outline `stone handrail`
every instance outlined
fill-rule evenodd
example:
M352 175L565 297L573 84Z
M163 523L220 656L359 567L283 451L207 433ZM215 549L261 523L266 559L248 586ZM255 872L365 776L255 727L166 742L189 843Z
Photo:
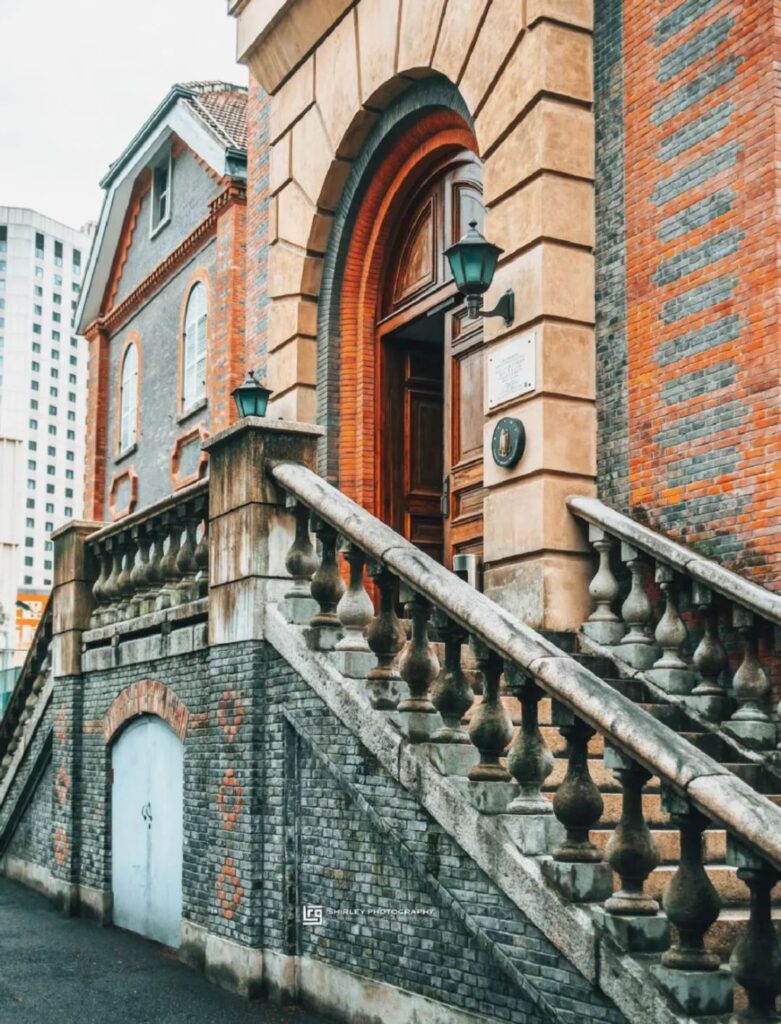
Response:
M518 666L552 699L606 738L610 745L660 779L663 784L737 839L739 844L781 872L781 809L712 759L554 645L423 552L301 464L282 461L269 463L268 471L279 486L340 535L387 570L510 665ZM311 590L315 596L316 573Z
M18 727L21 715L32 693L36 680L41 674L44 664L49 656L52 633L52 604L51 599L46 606L37 627L20 673L0 722L0 760L4 759Z
M95 544L125 531L134 526L159 516L189 499L208 493L209 483L208 478L204 478L130 514L104 526L89 535L88 544Z
M100 568L92 589L95 605L90 622L91 629L138 619L153 612L192 603L206 596L208 589L208 533L209 481L205 478L89 535L86 542Z
M643 552L651 558L663 563L773 624L781 626L781 597L727 569L715 562L635 521L593 497L574 495L567 498L567 506L574 515L590 524L603 530L613 537Z

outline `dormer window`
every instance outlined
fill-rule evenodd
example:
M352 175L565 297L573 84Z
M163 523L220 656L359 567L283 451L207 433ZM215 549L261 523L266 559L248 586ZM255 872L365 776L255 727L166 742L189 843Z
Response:
M150 234L154 234L170 220L171 210L171 154L169 149L163 158L158 161L152 168L152 196Z

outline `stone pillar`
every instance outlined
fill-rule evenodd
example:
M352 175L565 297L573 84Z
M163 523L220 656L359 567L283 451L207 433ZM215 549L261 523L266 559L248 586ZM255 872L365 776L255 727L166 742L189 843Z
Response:
M76 913L79 907L78 862L80 828L77 795L80 790L78 779L80 768L83 719L82 708L81 652L82 634L89 626L93 606L92 587L100 569L85 543L88 536L104 524L73 521L53 533L54 557L52 668L55 681L53 700L54 721L52 755L54 778L52 798L52 872L55 885L55 897L66 914Z
M208 977L245 996L258 995L264 983L264 870L264 835L256 820L257 809L264 805L263 764L266 700L262 682L268 672L269 646L263 642L265 604L282 599L292 580L284 565L295 531L294 516L286 505L286 496L265 473L269 460L290 459L314 468L320 428L286 421L246 418L220 432L206 443L210 456L209 541L209 717L210 727L196 756L204 759L208 803L203 884L211 899L204 919L183 922L183 959L203 967Z
M294 535L294 519L285 506L285 496L267 475L265 469L268 460L292 459L315 469L317 440L324 432L322 428L308 424L248 417L216 434L203 445L210 455L210 499L209 644L213 645L263 638L263 609L267 600L281 600L284 588L290 584L290 576L284 565Z
M590 562L584 536L564 504L569 494L594 494L596 472L594 222L594 115L582 105L592 98L591 15L588 4L558 6L569 25L530 20L524 39L476 118L476 133L484 165L485 235L505 250L485 300L489 310L509 287L515 292L515 320L508 327L500 317L484 320L484 484L484 576L486 593L534 627L565 631L578 628L589 615ZM499 468L492 459L491 438L500 417L520 418L526 433L526 451L513 469ZM500 402L492 382L514 350L525 368L512 371L519 387L509 388ZM514 110L526 109L518 122L511 124Z

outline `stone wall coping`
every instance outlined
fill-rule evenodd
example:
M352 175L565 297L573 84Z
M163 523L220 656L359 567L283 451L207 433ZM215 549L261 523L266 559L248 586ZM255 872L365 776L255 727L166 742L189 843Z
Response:
M85 645L96 646L100 644L108 645L117 637L128 637L138 633L147 633L161 628L164 623L176 623L206 618L208 614L208 596L197 600L170 608L151 612L144 615L92 629L83 633L82 640Z
M71 532L80 532L89 535L110 525L103 521L91 521L72 519L62 525L53 531L50 536L52 540Z
M690 743L521 621L420 550L310 470L297 463L278 461L267 468L274 481L374 559L386 565L392 572L469 633L477 637L504 660L517 665L536 680L548 696L556 700L605 737L610 743L694 803L705 816L727 829L761 857L781 871L781 809ZM693 785L706 778L708 785Z
M727 569L717 563L637 522L595 498L581 495L572 495L567 500L567 506L573 514L653 558L692 578L703 585L776 625L781 625L781 597Z
M202 443L202 449L208 451L224 442L230 438L246 432L256 432L262 434L283 434L319 437L324 436L326 432L324 427L316 424L280 419L271 419L264 417L244 417L233 424L214 434Z
M126 531L130 527L153 518L203 493L208 493L209 481L206 477L126 516L98 530L89 537L90 543L96 543L115 535Z

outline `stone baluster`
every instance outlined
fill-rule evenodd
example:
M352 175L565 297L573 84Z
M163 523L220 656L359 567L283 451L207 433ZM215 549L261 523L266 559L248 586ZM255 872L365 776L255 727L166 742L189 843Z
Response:
M622 542L621 549L622 561L626 564L631 576L631 586L621 610L622 617L628 628L627 632L622 639L622 643L652 645L652 628L653 608L646 591L645 579L647 567L646 560L638 550Z
M336 554L338 535L332 527L313 515L313 528L319 539L321 547L321 558L319 566L312 576L310 588L312 598L318 603L318 610L310 619L310 626L317 631L315 636L319 649L332 649L341 634L340 624L336 609L345 589L339 570Z
M342 596L336 608L338 618L345 631L344 637L336 643L336 650L363 653L369 652L369 647L364 633L373 617L373 606L364 585L364 570L366 555L356 544L348 543L344 552L344 557L349 566L349 586Z
M110 575L113 562L108 542L101 542L95 546L95 553L100 565L100 573L93 586L93 596L95 600L95 607L92 614L92 626L98 626L103 623L104 614L109 601L109 597L106 591L106 585Z
M470 740L462 725L462 718L472 706L474 699L471 683L462 668L462 646L466 638L466 632L445 615L442 630L444 637L444 664L434 685L432 693L432 703L441 716L444 724L431 737L433 742L442 743L469 744Z
M187 501L183 509L179 509L180 515L180 525L183 525L183 537L176 560L176 567L180 576L180 580L177 584L177 595L178 603L185 604L195 599L197 592L196 576L198 567L195 557L195 552L197 544L197 527L199 518L195 504Z
M513 730L512 721L500 698L500 683L502 672L502 661L480 641L473 637L472 641L478 667L483 680L482 699L471 719L468 732L470 740L479 752L480 760L469 770L468 777L471 781L484 782L510 782L510 774L500 761L512 737Z
M398 590L398 579L381 563L369 561L369 574L379 592L379 609L367 630L367 641L370 649L377 658L377 665L370 669L367 676L373 707L383 710L394 710L398 704L400 678L394 666L394 662L405 641L404 630L396 614L396 605Z
M603 809L603 799L591 776L588 761L588 744L595 731L557 701L553 703L553 721L566 741L567 771L554 796L553 809L555 817L564 830L564 838L554 847L551 861L544 862L543 870L571 902L602 902L612 894L612 872L591 840L590 831L600 820Z
M288 495L286 504L294 517L295 527L294 539L286 555L285 566L292 578L291 583L284 595L286 600L294 599L305 601L310 600L310 586L312 577L318 568L319 562L311 541L309 526L309 511L305 505Z
M674 571L666 565L658 565L655 572L655 579L665 596L665 610L656 627L655 638L662 651L662 655L654 664L654 669L686 669L687 665L680 653L686 641L688 633L678 608Z
M204 598L208 596L209 584L209 524L208 511L204 502L200 512L201 519L198 528L200 532L194 555L197 568L196 578L197 598Z
M130 580L132 587L132 598L130 604L130 617L134 618L143 613L143 596L148 586L147 577L149 569L149 553L151 541L146 524L141 524L132 528L131 532L138 552L138 556L130 575Z
M600 820L604 806L602 797L591 776L588 763L588 744L595 731L583 721L557 703L554 707L554 720L566 742L568 764L566 775L556 792L553 803L554 814L565 828L566 837L553 852L554 860L564 863L596 863L602 860L600 852L590 840L590 831Z
M541 790L546 779L553 770L554 760L546 745L539 727L538 705L544 694L534 681L508 662L504 667L508 691L520 701L522 711L520 727L508 751L507 766L510 774L519 785L520 793L508 806L508 812L520 814L553 814L552 803L544 797Z
M642 803L642 790L652 775L645 768L613 747L606 749L605 762L622 787L622 810L620 820L609 840L606 849L606 859L621 881L621 888L606 901L605 910L616 915L656 915L660 909L657 901L644 892L645 881L659 863L659 851L645 820Z
M689 694L697 680L694 672L690 671L684 658L682 652L688 636L688 631L679 611L678 588L674 571L666 565L658 564L655 571L655 579L664 594L665 602L664 611L656 626L655 641L662 651L661 655L648 671L649 678L671 694Z
M612 606L619 595L619 585L613 573L610 562L610 557L613 546L613 538L597 527L589 525L589 540L598 554L598 568L589 586L589 593L596 606L583 627L583 632L597 642L607 644L617 644L621 639L625 631L624 625L613 610Z
M736 1014L735 1023L768 1022L779 1019L774 1012L777 998L781 993L781 943L772 919L771 891L781 877L778 871L744 848L730 837L728 843L728 862L738 867L737 876L750 889L749 919L732 952L729 963L733 976L746 992L748 1006Z
M776 741L776 727L769 714L772 691L771 683L760 662L758 651L758 635L753 613L739 606L733 606L733 623L737 630L743 644L743 658L733 677L733 688L738 707L724 727L748 746L758 750L773 749Z
M146 580L146 588L142 598L142 606L145 612L150 612L154 610L159 592L165 581L165 572L163 566L165 553L164 544L166 536L166 529L161 519L157 518L147 524L147 530L151 540L151 548L148 568L145 574Z
M411 620L411 634L399 660L399 674L407 685L408 693L398 704L398 711L428 714L435 714L436 710L429 696L429 691L438 674L440 666L429 640L428 633L429 603L420 595L409 590L404 596L405 609Z
M684 798L675 793L667 787L662 788L663 805L680 831L680 857L678 867L663 895L663 908L677 932L676 941L662 957L663 966L682 971L716 971L719 966L719 957L705 948L704 936L717 919L721 908L721 901L706 872L703 861L703 833L708 823L706 818Z
M707 587L695 582L692 591L692 603L700 611L703 622L703 634L692 656L692 664L699 677L699 682L692 691L691 702L709 720L719 723L725 716L728 705L728 697L720 680L728 665L727 654L719 636L717 607L712 593Z
M104 587L104 593L108 601L104 616L104 623L110 623L118 619L120 594L117 583L122 569L122 554L118 539L115 535L106 542L106 550L111 560L111 569Z
M157 596L156 605L158 609L164 609L174 606L177 602L177 585L179 581L179 571L177 567L177 562L181 541L182 529L177 510L171 510L162 517L165 528L168 544L160 564L163 580L163 584Z
M134 591L134 586L132 580L132 573L135 565L136 553L136 546L130 532L120 534L117 544L121 554L121 560L122 567L118 577L116 586L118 594L119 613L117 619L122 620L132 617L133 610L131 603Z

